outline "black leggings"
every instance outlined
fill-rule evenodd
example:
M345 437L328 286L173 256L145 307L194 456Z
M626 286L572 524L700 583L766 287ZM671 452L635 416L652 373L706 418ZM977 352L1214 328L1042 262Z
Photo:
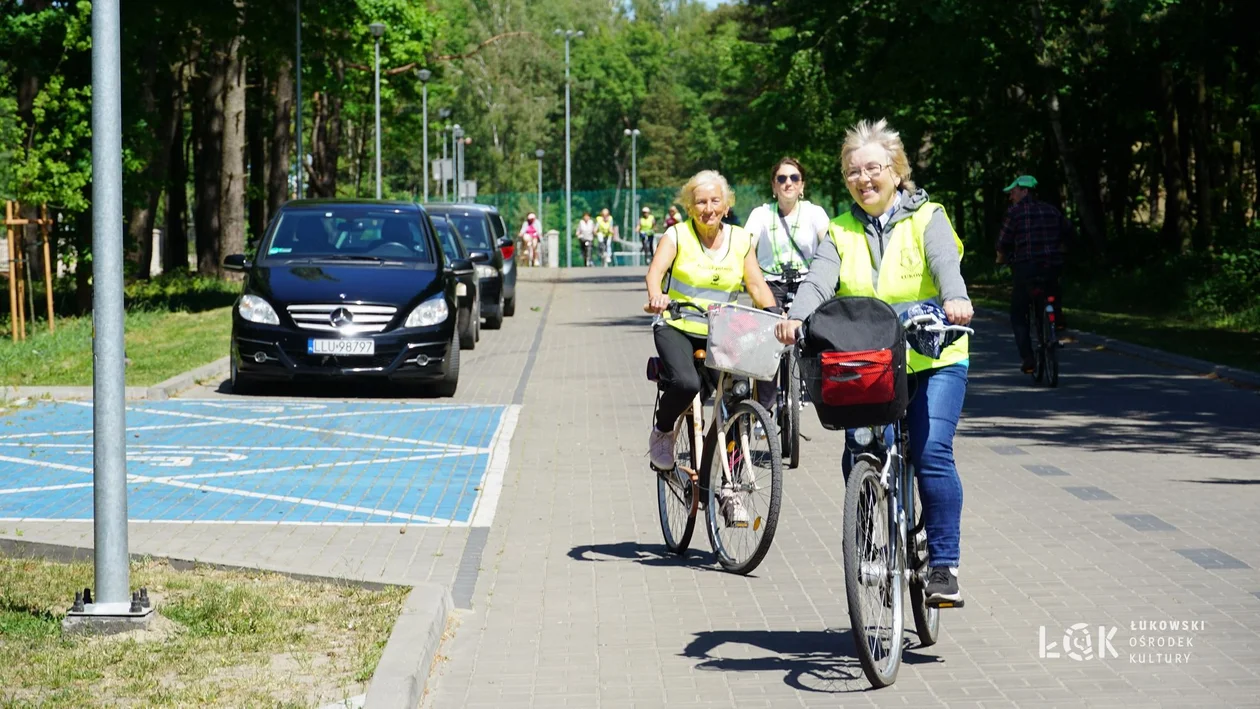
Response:
M782 382L777 382L777 374L776 381L755 381L756 399L767 411L773 415L777 391ZM778 306L787 310L786 300L787 286L781 281L768 281L767 282Z
M654 326L654 339L662 364L660 377L663 388L657 408L655 425L659 431L672 431L678 417L688 408L696 394L702 390L703 382L694 362L694 351L706 348L707 338L700 336L692 336L666 324Z

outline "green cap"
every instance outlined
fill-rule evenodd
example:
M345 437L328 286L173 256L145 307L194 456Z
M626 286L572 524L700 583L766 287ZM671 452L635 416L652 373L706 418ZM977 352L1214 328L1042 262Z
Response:
M1036 178L1030 175L1021 175L1014 180L1011 184L1004 188L1003 192L1008 192L1017 187L1022 187L1030 189L1036 188L1038 184Z

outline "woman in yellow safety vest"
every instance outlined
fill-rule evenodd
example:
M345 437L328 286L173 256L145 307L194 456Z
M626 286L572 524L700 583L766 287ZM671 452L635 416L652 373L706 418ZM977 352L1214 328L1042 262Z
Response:
M750 234L740 227L723 223L722 218L734 204L734 194L726 179L716 171L706 170L696 174L682 188L677 201L687 210L689 218L669 228L661 237L646 278L649 311L659 315L674 301L691 302L705 309L711 303L734 302L741 290L746 289L757 307L768 308L775 306L774 298L762 275ZM655 344L662 363L661 381L664 385L649 442L651 465L659 470L671 470L674 465L674 424L701 389L702 383L694 364L693 352L706 347L708 328L706 317L692 310L684 309L678 319L658 318L653 327Z
M781 342L792 343L803 319L834 296L872 296L893 304L932 300L939 303L952 324L967 325L974 314L960 270L963 246L939 203L930 202L926 193L911 182L909 162L900 135L881 120L873 124L863 120L847 132L840 159L854 206L831 221L830 238L823 240L789 311L789 319L775 326ZM962 601L957 582L962 491L953 453L953 440L965 397L969 359L966 336L944 349L938 360L910 351L906 362L913 396L907 412L911 457L916 464L931 567L926 590L929 605ZM847 454L843 461L846 476L852 464ZM849 450L856 448L848 434Z

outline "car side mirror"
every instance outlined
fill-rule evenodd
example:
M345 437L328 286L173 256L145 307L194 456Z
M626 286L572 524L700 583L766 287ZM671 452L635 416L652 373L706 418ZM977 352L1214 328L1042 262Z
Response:
M498 239L497 244L497 248L503 248L513 246L514 242L512 238L508 236L503 236Z
M471 260L467 259L456 259L451 261L447 269L450 272L454 273L465 272L473 270L473 264Z
M225 257L223 261L223 269L230 271L243 272L251 268L252 264L244 254L232 254Z
M470 255L470 259L468 259L474 263L484 263L490 261L490 255L485 252L475 252Z

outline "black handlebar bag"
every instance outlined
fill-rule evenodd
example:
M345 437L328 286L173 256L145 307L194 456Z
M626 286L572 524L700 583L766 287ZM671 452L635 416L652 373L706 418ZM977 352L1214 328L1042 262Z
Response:
M800 362L811 401L823 427L832 430L892 424L903 416L909 401L906 368L907 349L904 330L894 309L882 300L870 297L837 297L823 304L805 320L805 332Z

